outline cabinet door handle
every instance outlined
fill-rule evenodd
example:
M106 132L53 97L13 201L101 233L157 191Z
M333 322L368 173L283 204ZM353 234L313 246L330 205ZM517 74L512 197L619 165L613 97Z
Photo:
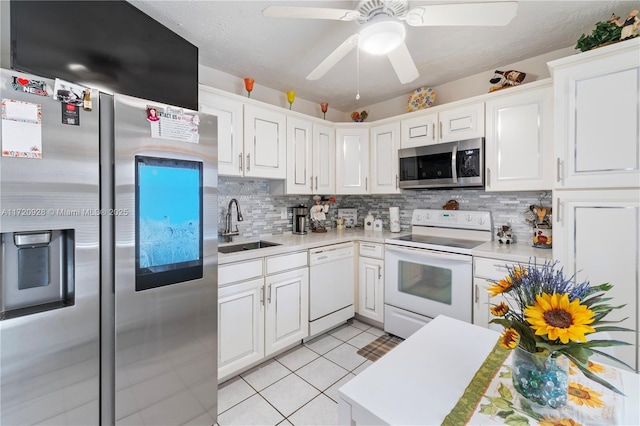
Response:
M271 285L269 285L268 288L268 294L267 299L269 304L271 304Z
M479 302L479 291L477 283L475 286L475 304L478 304Z
M311 185L310 183L310 188L313 192L314 187L313 186L313 176L311 176L310 179Z
M241 173L243 169L243 157L241 152L239 155L239 172Z
M554 210L554 214L556 218L557 223L560 224L562 223L561 214L561 207L562 209L560 198L558 197L556 202L557 206L557 214Z
M442 121L440 121L439 124L439 138L442 139L442 135L443 131Z
M318 190L318 176L316 176L315 179L315 189Z
M382 277L382 266L380 265L378 265L378 278L381 279Z
M489 186L490 186L491 178L490 180L491 175L491 171L490 168L487 168L486 185Z
M263 306L264 306L264 296L265 288L263 285L260 290L260 301Z
M556 170L557 176L556 181L559 183L561 180L561 161L559 157L557 159Z
M247 157L246 164L246 171L249 172L250 170L250 155L249 153L245 156Z
M432 140L435 141L435 130L436 132L435 126L435 122L433 122L432 125Z
M400 188L399 187L399 177L396 173L396 189Z
M368 191L368 177L365 177L365 191Z

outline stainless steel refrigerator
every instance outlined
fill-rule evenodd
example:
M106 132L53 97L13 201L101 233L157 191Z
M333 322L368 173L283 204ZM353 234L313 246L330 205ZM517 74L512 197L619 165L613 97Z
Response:
M216 116L122 95L107 95L92 89L92 110L86 111L64 92L54 100L55 81L9 70L1 70L2 128L0 170L0 425L49 424L193 424L212 425L217 419L217 128Z

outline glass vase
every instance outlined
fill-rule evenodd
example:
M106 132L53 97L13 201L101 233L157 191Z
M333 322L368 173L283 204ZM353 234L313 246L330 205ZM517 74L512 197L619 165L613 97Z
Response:
M568 360L565 356L556 357L546 357L539 354L528 352L517 346L513 351L512 358L512 381L517 392L527 399L542 406L557 408L563 407L567 403L568 389Z

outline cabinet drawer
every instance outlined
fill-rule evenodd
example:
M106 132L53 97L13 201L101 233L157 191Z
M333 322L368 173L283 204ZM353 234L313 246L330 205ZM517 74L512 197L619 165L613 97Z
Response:
M519 265L517 263L497 259L481 258L474 257L474 276L492 280L502 280L508 273L507 266L512 267Z
M359 242L359 255L361 256L377 258L382 259L384 251L384 245L382 244L366 242Z
M307 251L300 251L302 252L290 253L283 255L267 257L266 260L266 275L269 275L283 271L308 266L308 255Z
M221 265L218 268L218 278L219 286L235 282L247 280L260 277L263 275L263 258L242 262Z

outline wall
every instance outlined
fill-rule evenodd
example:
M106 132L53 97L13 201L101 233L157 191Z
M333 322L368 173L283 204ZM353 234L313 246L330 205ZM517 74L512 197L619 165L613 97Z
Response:
M420 208L440 209L449 199L456 199L460 205L460 210L471 210L492 211L493 228L506 224L511 224L517 242L524 244L531 244L531 228L526 222L523 215L532 204L538 204L542 192L526 192L488 193L482 190L470 189L457 189L455 190L405 190L402 194L392 195L342 195L324 194L336 197L336 202L330 206L326 227L334 227L338 208L358 208L358 224L362 227L364 216L370 211L378 218L383 220L384 229L389 230L389 206L399 206L401 213L401 226L404 232L410 229L411 216L413 209ZM313 205L312 196L276 196L269 194L269 180L224 177L220 177L218 213L219 229L224 229L228 203L233 198L237 198L245 220L237 224L242 238L251 238L280 234L292 231L291 207L301 204L308 206ZM547 207L551 205L550 193L541 203ZM282 207L288 207L286 219L281 219L281 211ZM232 224L236 225L235 207L232 213Z
M436 96L434 106L448 103L487 93L491 85L489 81L494 75L495 68L487 71L437 86L433 86ZM547 66L547 62L574 54L574 47L568 47L514 63L505 65L497 68L503 70L515 69L527 73L524 84L550 77L550 72ZM200 65L199 74L200 83L239 95L246 95L243 79ZM358 108L369 112L368 122L374 121L407 113L406 108L407 94L387 101ZM285 108L289 107L285 93L256 84L250 98ZM303 99L296 98L292 108L296 111L315 117L323 117L319 105ZM341 112L332 107L329 99L330 106L325 119L335 122L351 122L350 112Z

